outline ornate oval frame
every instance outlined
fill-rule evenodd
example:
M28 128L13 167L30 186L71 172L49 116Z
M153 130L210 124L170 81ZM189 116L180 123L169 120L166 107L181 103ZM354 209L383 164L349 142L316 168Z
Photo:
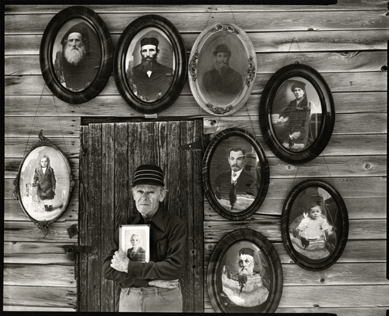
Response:
M105 86L112 72L113 59L113 46L109 31L104 22L94 11L86 7L78 6L72 6L61 11L53 17L47 26L43 35L40 47L40 66L43 77L47 85L56 97L70 104L80 104L88 101L96 97L102 90ZM61 28L64 24L73 19L81 19L90 24L94 29L100 41L101 53L101 60L99 69L92 83L81 91L72 91L63 86L58 79L54 69L53 52L53 48L56 37Z
M237 314L249 312L264 313L270 313L275 312L277 308L282 295L283 285L283 273L281 263L277 251L268 239L258 232L250 229L238 229L224 236L218 243L211 254L207 271L207 288L211 303L216 312L233 312ZM261 256L259 261L265 260L266 266L268 266L267 270L266 279L261 275L262 284L267 283L268 296L264 302L259 305L252 307L244 307L231 304L226 293L224 293L221 279L220 275L224 274L226 269L227 256L230 249L235 250L234 246L245 245L248 243L253 245L261 251Z
M335 188L324 181L320 180L305 180L295 186L289 194L283 208L281 220L281 229L284 245L289 255L296 264L305 269L315 271L323 270L328 268L338 260L345 249L348 237L349 225L347 208L340 194ZM305 217L302 213L308 214L305 212L312 203L316 203L320 197L316 198L319 194L313 194L315 188L325 191L330 197L324 201L323 194L321 194L323 201L321 209L326 212L326 221L331 225L331 230L332 234L323 234L323 240L317 241L309 241L308 236L303 242L300 236L295 235L294 230L290 226L295 226L297 222ZM323 256L324 251L330 254L326 257L317 259L308 257L303 254L309 254L307 249L310 245L316 253L315 256ZM307 189L313 191L309 193L310 199L303 199L300 195L306 192ZM296 201L300 202L299 197L301 200L301 204L299 210L293 209L293 205ZM299 247L296 242L300 238ZM332 220L328 222L327 217ZM297 211L300 215L296 216Z
M300 64L291 64L280 69L274 74L267 83L262 94L259 107L259 120L260 126L265 142L274 154L279 158L289 163L304 163L314 159L322 152L327 145L331 137L335 122L335 113L334 104L331 92L323 77L314 69L306 65ZM317 93L321 107L320 129L317 133L317 135L307 148L304 148L300 151L293 151L283 146L275 134L275 127L272 122L273 105L277 92L281 85L289 79L297 77L302 78L311 84Z
M185 83L187 72L187 60L185 46L180 34L176 27L167 19L161 16L155 15L145 15L135 20L127 26L120 37L115 51L114 62L114 73L116 85L121 95L127 104L139 112L145 114L153 114L161 112L171 106L176 100L180 94ZM126 68L125 61L127 52L132 41L136 40L136 34L147 28L154 28L165 35L169 40L172 45L174 62L175 67L172 82L166 93L160 98L152 102L145 101L135 95L131 88L126 75Z
M264 201L268 188L270 175L268 162L264 151L258 140L248 132L242 129L236 128L229 128L217 133L214 138L207 147L203 157L202 172L202 177L205 194L212 207L222 216L231 220L242 220L250 216L256 212ZM211 178L211 172L210 168L215 152L222 142L231 137L238 137L250 144L255 151L260 168L255 165L253 173L257 176L256 183L259 187L258 191L254 200L247 208L239 212L235 212L228 210L220 204L215 195L215 191L212 189ZM227 162L227 156L226 158L226 164Z
M14 196L19 200L24 212L39 228L46 236L49 230L49 225L55 221L65 212L70 200L71 194L75 183L72 177L70 164L65 154L46 137L42 135L42 130L39 135L40 141L32 147L30 151L25 157L19 167L18 174L14 181ZM42 199L38 196L39 189L33 193L35 186L28 181L34 182L35 176L44 177L46 176L37 174L39 168L34 168L39 157L43 158L43 152L49 159L49 165L51 166L53 162L56 167L52 167L52 172L56 181L54 185L55 195L52 200L52 209L47 209ZM58 165L63 167L67 170L58 169ZM61 158L61 161L55 161ZM49 172L47 176L51 176Z
M193 45L189 59L189 84L193 95L200 107L207 112L214 115L221 116L231 115L240 109L247 101L253 88L256 76L257 66L257 61L255 51L252 43L250 39L243 29L233 24L225 23L219 23L208 27L200 34ZM214 36L229 36L243 47L245 52L237 51L238 55L240 53L243 55L234 56L230 51L230 56L244 65L244 70L239 73L243 76L243 87L237 95L235 99L224 102L220 105L211 104L213 101L203 92L199 82L202 78L203 74L199 66L199 62L201 62L201 55L207 53L206 49L210 48L208 43L210 39L217 44L215 40ZM233 45L228 49L233 49Z

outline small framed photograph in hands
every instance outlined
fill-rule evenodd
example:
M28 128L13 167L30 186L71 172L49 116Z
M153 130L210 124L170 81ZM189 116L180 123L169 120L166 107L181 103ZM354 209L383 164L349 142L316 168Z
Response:
M127 255L130 261L145 262L150 262L150 227L146 224L141 225L119 225L119 249L123 250Z

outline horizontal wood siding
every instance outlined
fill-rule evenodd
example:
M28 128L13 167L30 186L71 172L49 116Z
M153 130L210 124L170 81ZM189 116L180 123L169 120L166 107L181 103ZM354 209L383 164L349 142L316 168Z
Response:
M127 25L138 17L148 14L158 14L170 20L181 33L188 56L197 37L208 26L217 22L228 22L236 24L246 32L254 45L258 67L253 90L246 105L229 117L212 116L200 108L192 95L187 78L180 96L173 105L158 115L159 118L202 118L207 142L221 130L232 127L242 128L254 134L264 149L270 168L270 183L266 199L258 211L246 221L231 222L225 219L212 209L206 198L196 201L199 208L204 208L204 213L195 215L197 221L203 221L204 244L196 247L204 247L204 262L197 262L195 257L190 260L199 269L203 266L205 276L211 254L220 239L234 229L248 227L260 232L273 243L281 260L284 277L283 293L277 312L314 313L336 313L341 316L367 316L384 315L389 306L389 285L386 278L387 158L387 43L389 28L387 1L361 0L338 0L338 5L153 5L89 5L105 22L111 34L114 46ZM104 89L95 99L80 105L70 105L56 98L46 86L40 71L39 50L43 33L48 23L66 5L9 5L4 8L5 137L4 142L4 264L3 311L77 311L77 283L74 277L74 262L66 256L63 246L77 244L78 236L69 237L67 229L74 224L79 225L79 196L84 188L79 188L80 166L90 173L80 162L81 122L86 118L105 121L144 117L126 104L118 92L112 74ZM319 157L303 165L285 163L274 155L265 144L260 130L258 108L264 87L272 75L283 66L297 62L307 64L321 73L331 90L335 104L336 118L334 131L328 145ZM350 220L349 242L338 262L325 271L313 272L300 269L290 258L282 242L280 226L281 214L285 199L292 188L302 181L313 178L326 180L339 191L346 203ZM38 132L42 129L48 138L65 153L69 160L75 185L67 210L51 227L46 237L28 218L12 195L13 181L26 154L38 140ZM204 312L214 313L205 284L204 289L192 289L198 292L204 291ZM105 177L112 177L114 171L107 166L100 166ZM105 192L104 205L111 208L112 193ZM94 300L81 288L81 299ZM98 268L98 261L90 263L90 269ZM112 133L103 126L102 133ZM103 310L109 302L101 302ZM107 146L106 153L108 158L111 152ZM81 233L88 227L78 227ZM111 285L107 284L107 290L112 291Z

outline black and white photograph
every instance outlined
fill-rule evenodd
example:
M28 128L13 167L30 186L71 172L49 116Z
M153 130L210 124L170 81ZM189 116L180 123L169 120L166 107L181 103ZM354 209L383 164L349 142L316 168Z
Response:
M276 251L269 241L262 235L254 230L246 229L238 229L224 236L219 242L213 251L207 277L208 286L208 291L212 304L218 312L233 313L273 312L277 307L281 296L282 290L283 276L280 261Z
M185 1L30 1L2 0L1 13L3 17L4 79L3 313L93 313L198 314L233 313L359 316L383 316L389 307L389 280L387 276L387 215L388 9L388 0Z
M187 71L187 58L184 43L182 37L173 23L167 19L159 15L144 15L131 22L125 29L119 38L117 48L114 59L114 70L115 82L120 94L129 106L133 107L136 111L147 114L153 114L161 112L171 106L175 101L183 88L185 82Z
M149 102L153 102L163 97L171 86L174 76L175 60L172 45L166 35L162 32L155 28L146 28L137 34L131 42L128 48L126 59L126 66L127 80L134 94L143 101Z
M59 31L54 42L52 59L54 66L54 71L57 79L64 87L73 92L83 91L91 85L99 72L101 64L101 46L99 37L91 25L81 18L71 20L63 25Z
M192 92L196 100L203 109L209 113L222 116L232 114L241 108L247 100L253 87L257 69L255 54L252 44L247 34L237 25L226 23L221 23L206 28L198 37L193 47L189 58L190 62L189 81Z
M297 264L308 269L324 270L333 264L341 255L347 243L349 227L347 208L342 198L335 188L323 181L307 180L297 185L291 192L288 197L283 210L282 227L283 238L288 251L295 260Z
M48 146L39 146L29 153L22 165L20 171L19 185L20 191L21 202L26 212L36 221L49 221L59 216L65 210L69 200L71 187L70 168L68 161L59 151L52 147Z
M141 262L150 262L150 229L149 225L121 225L119 228L119 249L126 253L128 258L132 261Z
M275 134L279 141L283 146L292 151L301 151L308 147L313 143L317 136L318 132L321 128L321 122L315 118L321 118L322 112L319 96L316 91L308 81L302 78L297 77L293 77L283 83L280 87L276 94L273 105L272 118L273 127Z
M107 27L102 18L94 11L88 7L80 6L71 6L64 9L55 14L46 26L40 45L39 55L40 67L44 81L54 96L65 102L72 104L79 104L84 103L96 97L104 88L111 74L113 65L113 46L111 36Z
M249 132L239 129L228 129L221 132L219 132L207 148L204 158L203 165L203 180L206 191L206 195L209 201L221 215L227 218L237 220L242 219L256 212L264 199L268 190L269 176L269 169L266 157L261 146Z
M301 64L290 64L278 70L267 82L260 100L259 109L259 123L266 143L275 155L286 162L295 163L303 163L315 159L326 147L331 137L335 123L335 112L332 94L325 80L318 71L309 66Z

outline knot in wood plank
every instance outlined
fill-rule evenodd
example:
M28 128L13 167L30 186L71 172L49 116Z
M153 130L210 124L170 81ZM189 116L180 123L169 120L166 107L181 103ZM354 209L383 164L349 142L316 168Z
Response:
M291 171L295 169L296 168L292 165L287 165L286 168L288 171Z

